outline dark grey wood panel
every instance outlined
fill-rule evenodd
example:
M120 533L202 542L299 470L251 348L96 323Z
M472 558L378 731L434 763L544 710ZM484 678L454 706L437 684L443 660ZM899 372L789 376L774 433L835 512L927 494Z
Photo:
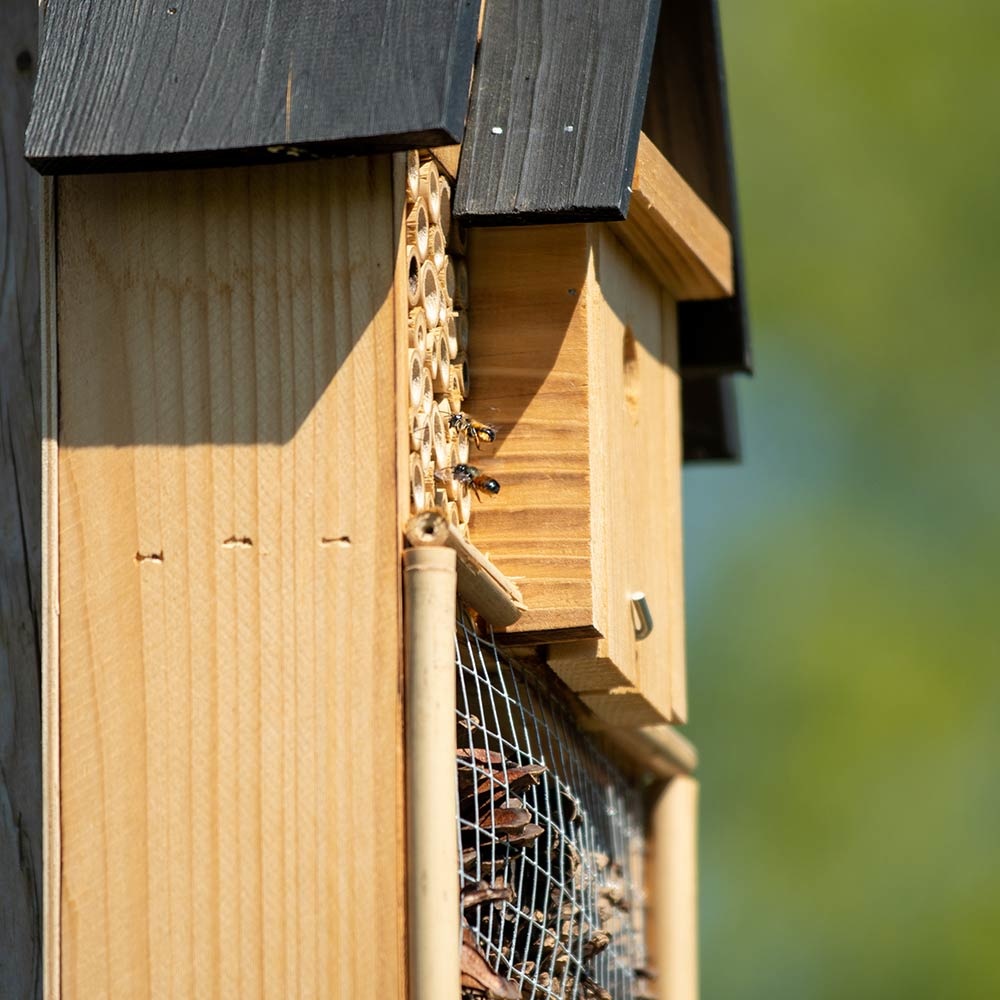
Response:
M477 33L479 0L165 0L161 3L85 3L78 0L48 0L36 97L26 142L29 161L43 172L149 169L379 151L453 142L462 138Z
M587 0L488 0L453 211L472 225L623 219L627 210L660 0Z
M741 450L735 389L732 376L687 378L682 381L682 406L683 458L685 462L718 461L740 461Z
M729 122L724 61L716 0L663 0L642 129L731 232L734 252L735 294L729 299L682 303L679 307L680 359L682 371L701 375L751 371L752 366L734 169Z
M21 1000L42 996L41 929L42 872L40 671L41 483L39 293L37 223L38 179L23 160L23 136L30 106L36 55L37 0L0 0L0 205L0 997Z

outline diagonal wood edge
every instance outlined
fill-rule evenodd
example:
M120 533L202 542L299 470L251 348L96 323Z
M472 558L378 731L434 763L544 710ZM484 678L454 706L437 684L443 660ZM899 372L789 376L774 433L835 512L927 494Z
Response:
M723 223L718 219L644 133L640 133L629 215L625 221L611 224L613 231L646 265L660 282L679 301L725 298L733 294L733 264L731 235Z

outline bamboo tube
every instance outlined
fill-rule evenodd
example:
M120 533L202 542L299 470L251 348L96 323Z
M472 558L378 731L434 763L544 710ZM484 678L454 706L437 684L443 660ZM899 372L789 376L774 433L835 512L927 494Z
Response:
M439 291L437 274L432 262L426 261L421 265L420 276L420 303L424 310L428 327L432 328L438 325L440 310L441 299Z
M451 294L456 305L463 308L468 306L469 301L468 269L465 260L455 260L452 265L454 272L454 290Z
M450 233L452 225L451 204L451 186L445 178L441 176L439 184L439 199L440 203L439 220L442 229L446 236Z
M436 505L436 499L438 484L434 474L435 470L433 463L424 467L425 477L425 510L432 510Z
M468 523L471 517L472 503L472 488L467 486L462 489L459 497L457 501L459 507L461 522Z
M422 463L425 467L431 464L433 460L433 429L426 415L421 409L413 414L411 421L411 439L412 449L419 454Z
M455 632L457 574L457 553L443 546L410 548L403 552L405 643L407 831L409 995L415 1000L433 1000L460 995L460 967L457 950L460 933L459 890L455 870L459 848L456 835L454 771L455 763L454 726L456 709Z
M432 225L428 232L428 255L438 270L443 269L446 261L445 238L444 233L440 225Z
M432 223L440 223L441 200L440 195L440 176L436 163L432 160L420 165L419 193L426 203L428 214Z
M442 285L447 299L454 300L456 289L456 282L455 263L451 257L446 256L440 275Z
M470 450L469 438L467 434L462 434L457 438L458 456L459 462L464 464L469 462Z
M447 338L443 328L438 327L431 331L432 341L434 385L436 392L446 393L449 387L450 373L451 366L448 354Z
M659 982L660 995L675 1000L696 1000L698 992L697 923L697 818L698 783L691 777L679 775L668 782L652 809L652 849L653 926L651 935L654 962L660 973Z
M439 365L441 353L437 346L438 334L439 328L436 327L427 331L426 344L427 348L426 355L426 366L430 372L434 385L435 391L439 391L438 387Z
M425 360L424 352L418 349L410 348L408 352L409 378L409 397L411 409L422 407L422 402L424 390L424 382Z
M428 209L424 198L418 198L408 214L406 222L406 234L407 244L415 248L418 259L422 264L428 257L430 236L429 232Z
M420 302L420 263L415 246L409 245L406 247L407 267L407 289L408 303L411 308L418 306Z
M457 527L462 523L458 504L453 501L447 501L447 519L450 526Z
M457 334L458 353L467 353L469 346L469 326L467 316L463 311L454 316Z
M459 353L458 336L458 332L455 313L449 311L444 318L442 324L446 337L449 361L455 360Z
M420 172L420 161L418 153L416 149L407 151L406 170L406 176L407 196L410 203L415 202L419 194Z
M459 368L459 389L463 397L469 396L470 376L470 372L468 358L466 354L460 354L456 356L453 368Z
M441 484L436 482L433 499L433 508L440 512L446 511L449 504L454 502L448 500L446 492Z
M448 524L445 516L435 511L416 515L406 524L405 537L412 546L433 545L444 545L454 550L458 557L458 590L463 600L474 608L487 622L496 627L504 627L517 621L524 608L521 592L478 549L462 540L460 531Z
M427 326L426 321L426 317L421 307L417 306L410 310L408 329L409 335L409 346L415 349L426 351Z
M434 405L434 398L432 377L427 367L422 367L421 378L421 387L420 408L423 413L429 418Z
M426 507L425 469L418 453L410 453L410 478L411 506L414 513L421 513Z
M431 424L434 462L440 468L446 466L449 456L449 436L447 422L438 404L432 409Z

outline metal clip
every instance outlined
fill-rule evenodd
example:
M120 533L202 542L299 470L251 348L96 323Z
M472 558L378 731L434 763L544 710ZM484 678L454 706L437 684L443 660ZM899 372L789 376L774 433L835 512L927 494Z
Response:
M628 595L632 605L635 639L640 640L645 638L652 632L653 622L644 592L634 592Z

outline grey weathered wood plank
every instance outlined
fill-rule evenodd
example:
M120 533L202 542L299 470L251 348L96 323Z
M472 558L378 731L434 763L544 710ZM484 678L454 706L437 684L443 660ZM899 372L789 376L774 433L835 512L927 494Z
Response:
M543 3L514 0L488 0L453 212L473 225L621 219L626 215L660 0L634 0L626 5L616 0L547 0Z
M41 956L42 826L39 611L41 566L39 277L36 209L39 183L23 159L23 134L29 111L35 64L37 12L36 0L0 0L0 207L0 997L16 1000L42 996Z
M478 26L479 0L282 0L166 0L162 3L82 3L77 0L48 0L35 106L27 136L28 159L42 172L146 169L378 151L455 142L462 138Z

